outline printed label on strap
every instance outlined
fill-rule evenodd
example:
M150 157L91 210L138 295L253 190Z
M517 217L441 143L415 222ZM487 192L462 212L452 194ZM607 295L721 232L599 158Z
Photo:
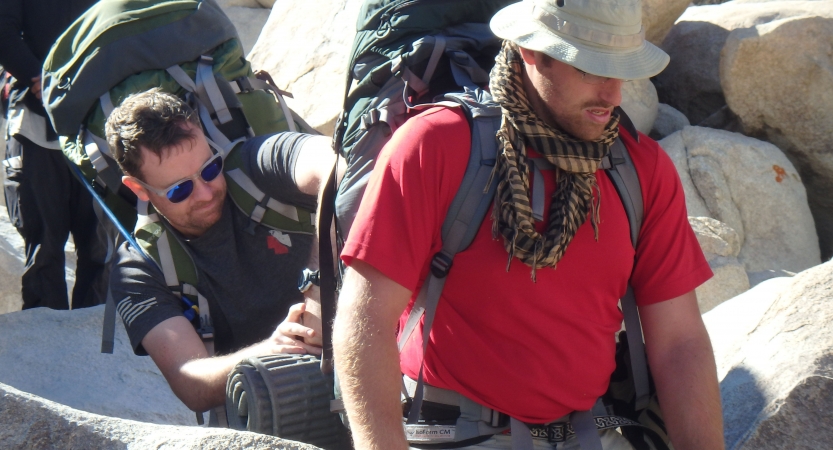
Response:
M448 441L454 440L456 431L456 427L453 425L410 425L406 424L405 427L406 439L410 442Z

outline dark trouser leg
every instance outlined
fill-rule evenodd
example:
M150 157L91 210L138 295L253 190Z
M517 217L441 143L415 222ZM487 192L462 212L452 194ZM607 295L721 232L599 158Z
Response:
M64 246L69 232L69 196L66 187L66 167L54 164L55 153L62 156L59 151L41 148L20 136L13 136L7 142L6 157L22 156L24 166L20 169L6 168L5 194L10 220L24 239L26 260L22 283L23 309L38 307L49 307L55 309L69 309L65 276L65 263Z
M108 254L107 237L97 218L93 205L94 200L84 186L67 170L69 177L67 186L70 191L70 229L77 252L76 279L72 294L72 308L74 309L102 304L106 301L106 294L109 284L109 273L104 270L106 258ZM62 159L60 163L67 167L66 161ZM59 153L60 158L64 158L63 154Z

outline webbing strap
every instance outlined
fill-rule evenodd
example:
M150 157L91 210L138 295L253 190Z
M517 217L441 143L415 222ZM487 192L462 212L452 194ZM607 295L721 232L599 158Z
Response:
M102 340L100 352L105 353L112 354L114 350L114 339L115 329L116 311L115 302L108 286L104 312L102 332Z
M643 410L649 405L650 398L648 370L642 331L640 320L635 298L632 287L629 284L625 295L621 300L623 314L628 337L629 352L635 391L635 410Z
M513 417L510 419L511 439L512 450L534 450L534 446L529 427L523 422Z
M423 374L424 370L424 361L430 336L430 332L435 315L437 306L445 283L446 277L438 278L432 274L426 282L426 286L421 290L420 295L424 297L422 310L414 314L413 309L409 320L410 322L412 316L416 318L416 322L419 323L419 317L424 315L423 332L422 356L418 378L412 405L408 415L407 424L417 424L422 405L424 384Z
M211 117L211 114L202 102L198 102L198 112L203 126L208 134L208 136L214 145L212 147L216 148L219 147L221 153L224 157L228 155L238 142L242 142L246 138L240 138L234 141L229 140L224 133L221 132L214 123Z
M206 101L202 99L200 95L197 91L197 85L178 64L166 69L167 73L182 87L188 92L196 95L197 110L201 121L210 138L209 143L225 156L233 149L235 145L244 139L240 139L233 141L229 140L217 127L212 119L213 110L211 110L205 105Z
M90 161L97 173L97 177L100 183L104 184L104 187L117 194L121 184L121 176L116 170L114 160L112 164L108 162L109 152L107 144L88 130L84 130L84 149L88 156Z
M450 58L452 75L459 86L475 89L488 83L489 75L469 54L464 51L454 50L450 50L446 52Z
M166 283L168 287L176 287L178 291L179 281L176 272L167 231L163 231L157 240L157 248L159 256L159 261Z
M232 121L232 116L219 88L213 72L213 58L206 55L202 55L199 60L197 67L196 84L196 92L201 101L216 118L220 125Z
M644 207L641 192L641 186L632 160L621 139L617 139L612 146L610 153L611 167L607 172L617 191L621 200L629 221L632 245L636 250L644 211ZM623 314L628 337L629 352L635 391L635 409L641 410L647 407L650 399L649 394L648 369L645 354L644 343L639 314L633 290L629 283L625 296L621 300Z
M575 411L570 416L570 421L580 445L581 450L603 450L602 444L597 429L595 420L591 411Z
M261 90L274 92L275 88L265 81L254 77L242 77L234 80L230 84L232 91L236 94L248 92L255 90Z
M229 177L259 203L266 197L266 194L258 188L250 178L240 169L235 169L225 172ZM297 208L283 203L273 198L269 197L266 203L266 207L296 222L300 220L298 214ZM259 204L251 214L253 220L260 222L257 217L261 219L265 211ZM258 211L259 207L263 211Z
M403 69L401 77L404 81L406 87L403 91L403 100L409 107L413 105L407 98L408 94L412 91L416 93L416 97L419 97L428 92L429 86L424 83L422 79L411 71L407 67Z
M422 78L422 80L426 85L430 84L431 80L439 62L446 48L446 39L438 35L434 37L434 46L430 57Z
M115 108L110 95L110 91L105 91L105 93L101 95L99 99L100 105L104 114L105 123Z
M631 240L634 248L636 248L639 232L643 218L644 208L641 192L641 187L634 164L622 141L619 137L611 147L610 154L612 166L608 172L614 185L618 192L629 219Z
M531 169L534 171L532 182L532 199L531 197L533 215L534 219L539 221L543 220L543 215L545 207L545 184L543 178L543 170L554 170L555 166L544 158L530 158Z
M288 126L288 131L293 132L297 132L297 128L294 120L294 116L291 110L288 106L283 96L278 92L274 92L274 94L279 103L282 110Z
M336 218L335 211L335 200L338 182L337 170L340 158L336 152L336 159L325 182L320 202L320 222L317 223L319 244L318 254L319 260L320 288L319 292L322 327L321 331L322 349L320 371L326 375L333 374L335 386L338 387L338 377L334 369L332 324L336 315L337 268L335 260L334 245L331 234ZM341 392L339 387L334 392L339 398ZM339 405L331 404L331 410Z
M179 65L174 65L165 69L170 76L182 87L187 91L192 93L196 91L196 84Z

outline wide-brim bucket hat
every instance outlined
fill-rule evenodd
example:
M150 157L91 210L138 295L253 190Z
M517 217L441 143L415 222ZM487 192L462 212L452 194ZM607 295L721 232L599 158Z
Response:
M601 76L622 79L644 79L659 74L667 65L670 58L666 53L646 40L642 22L641 0L524 0L502 8L491 20L490 27L498 37L511 41L522 47L539 52L589 73Z

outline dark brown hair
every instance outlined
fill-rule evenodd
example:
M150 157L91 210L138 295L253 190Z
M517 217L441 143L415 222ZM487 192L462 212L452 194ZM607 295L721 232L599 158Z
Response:
M141 147L143 147L161 159L163 150L177 145L186 140L194 139L193 129L187 126L191 124L200 129L200 121L194 110L186 103L177 97L162 91L159 87L144 92L130 95L110 115L105 125L106 138L113 155L124 173L141 179L142 154Z

